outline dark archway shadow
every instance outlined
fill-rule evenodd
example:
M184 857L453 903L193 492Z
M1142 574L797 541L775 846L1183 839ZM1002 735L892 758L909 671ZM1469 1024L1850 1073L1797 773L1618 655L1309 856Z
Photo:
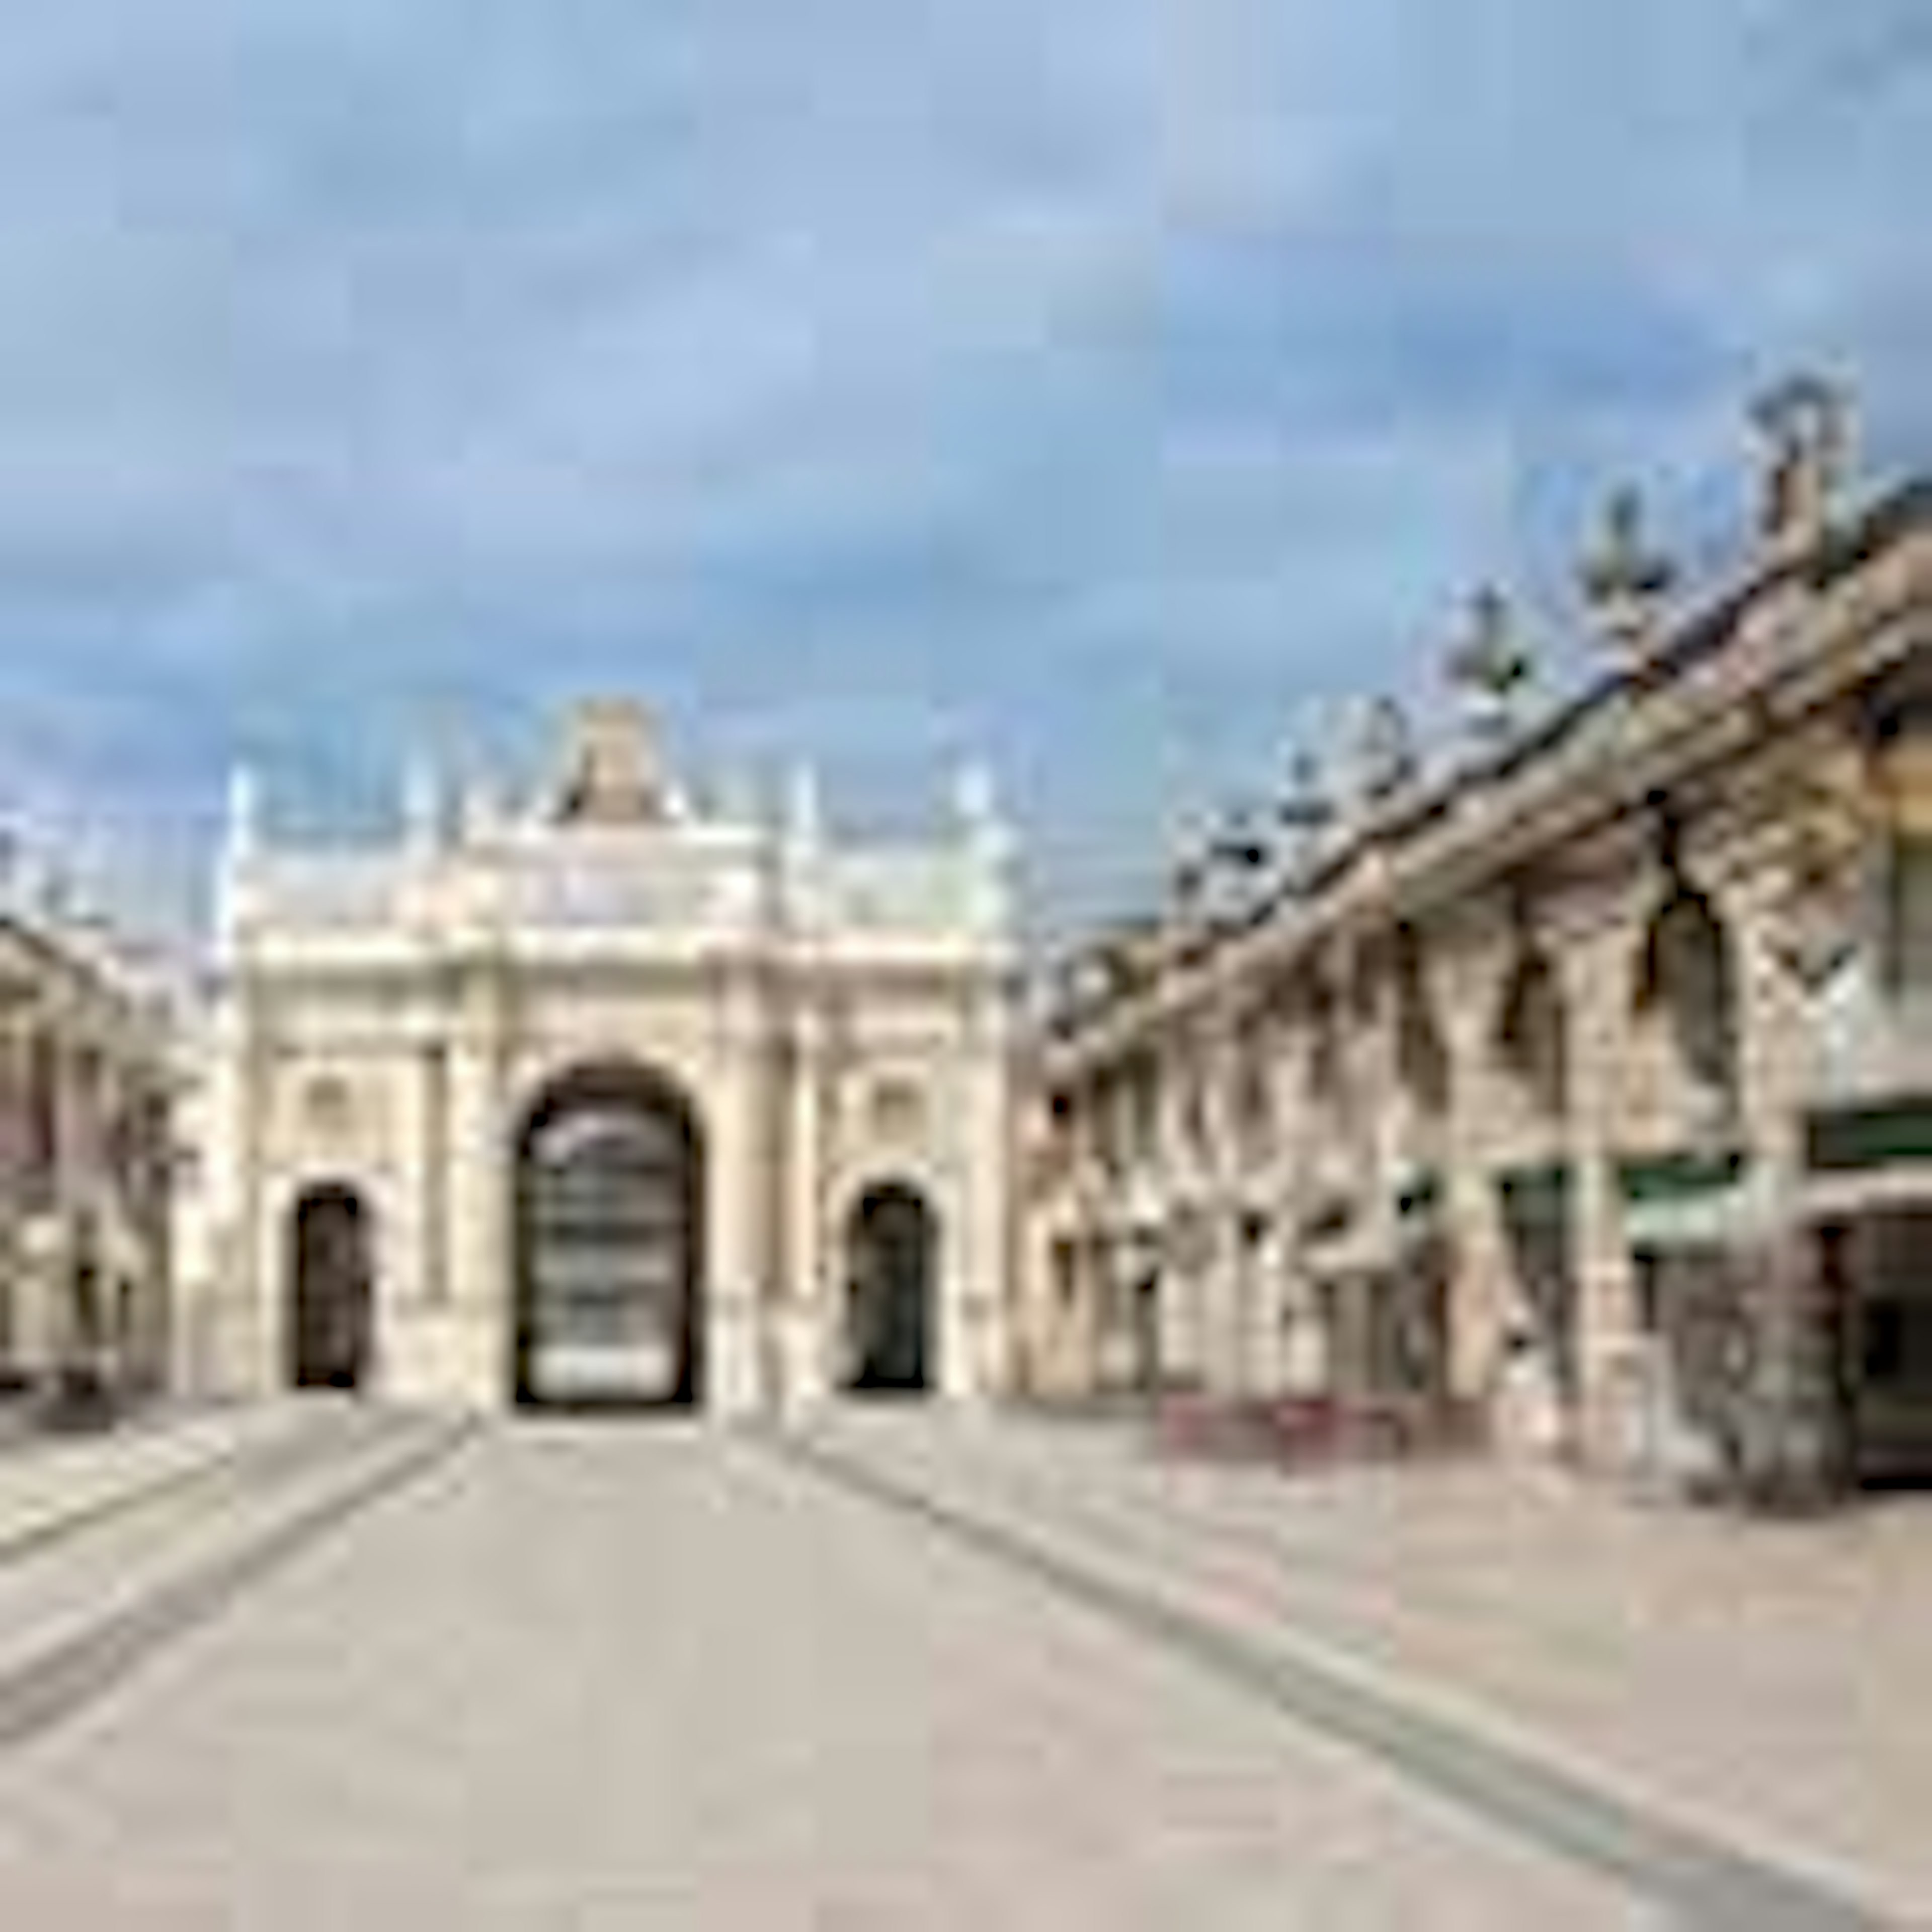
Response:
M372 1217L359 1191L344 1183L328 1183L307 1189L298 1199L290 1216L288 1378L293 1388L358 1390L365 1384L370 1366L374 1277Z
M693 1407L703 1400L705 1153L696 1109L680 1087L652 1069L628 1062L598 1061L573 1070L544 1089L529 1111L517 1141L514 1167L514 1306L509 1370L513 1399L519 1406L590 1409Z
M848 1221L846 1240L848 1274L847 1311L850 1364L847 1386L854 1393L915 1394L928 1391L932 1385L938 1253L938 1220L921 1190L895 1180L868 1189L854 1207Z

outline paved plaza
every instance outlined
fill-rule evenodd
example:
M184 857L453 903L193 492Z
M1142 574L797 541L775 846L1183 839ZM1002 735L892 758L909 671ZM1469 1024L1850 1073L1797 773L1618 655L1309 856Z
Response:
M1898 1923L1932 1886L1908 1801L1932 1778L1932 1748L1912 1723L1932 1568L1932 1515L1909 1500L1814 1531L1755 1532L1528 1484L1492 1468L1280 1475L1152 1461L1131 1429L886 1408L830 1418L802 1434L681 1422L525 1421L465 1427L322 1400L183 1420L122 1446L78 1445L0 1460L0 1505L21 1533L0 1543L0 1923L28 1926L1101 1927L1814 1925Z

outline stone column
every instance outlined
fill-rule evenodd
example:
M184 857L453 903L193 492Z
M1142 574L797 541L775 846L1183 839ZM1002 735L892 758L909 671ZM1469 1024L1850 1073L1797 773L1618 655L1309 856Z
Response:
M788 1102L789 1120L784 1175L787 1223L784 1245L789 1276L783 1322L786 1354L784 1400L788 1408L806 1409L822 1401L830 1392L836 1326L840 1313L829 1280L822 1220L824 1183L824 1110L827 1044L826 1023L814 986L800 992L794 1014Z
M1009 1032L1003 988L992 980L971 989L962 1030L958 1074L959 1113L956 1129L957 1263L949 1269L942 1258L943 1289L938 1367L941 1391L954 1398L989 1394L1000 1379L1006 1341L1005 1312L1010 1269L1009 1167L1010 1123L1008 1105Z
M507 1117L508 1022L501 966L494 962L473 968L462 983L448 1037L445 1066L442 1282L431 1327L439 1341L422 1363L424 1392L488 1408L501 1406L512 1398L512 1328L515 1284L513 1278L514 1174L512 1143L517 1125Z
M58 1311L53 1286L60 1263L59 1123L62 1015L53 999L44 998L34 1009L32 1061L34 1087L28 1103L38 1117L44 1097L48 1114L33 1120L31 1130L35 1141L32 1186L27 1190L14 1248L18 1264L13 1315L17 1360L29 1374L40 1374L53 1366L60 1342L55 1322ZM43 1138L43 1124L52 1130Z
M1406 1150L1404 1132L1412 1105L1403 1088L1397 1050L1397 996L1390 968L1384 964L1368 1028L1366 1104L1362 1112L1368 1186L1364 1216L1371 1270L1358 1286L1364 1379L1378 1398L1399 1394L1391 1379L1390 1335L1400 1298L1401 1236L1395 1192Z
M456 1153L450 1132L451 1056L439 1015L427 1030L413 1030L401 1047L396 1136L398 1153L398 1226L376 1261L377 1366L386 1390L412 1399L448 1400L453 1395L490 1405L502 1399L505 1361L491 1361L490 1304L484 1300L458 1301L452 1294L450 1190ZM473 1041L462 1102L472 1133L482 1134L497 1122L496 1084L488 1072L495 1054L487 1036ZM478 1193L485 1186L493 1157L502 1178L498 1192L506 1192L509 1179L500 1151L479 1144L466 1178ZM466 1212L503 1214L477 1202Z
M1649 1341L1641 1334L1636 1316L1634 1269L1624 1229L1617 1160L1622 1150L1618 1071L1626 1053L1630 1002L1628 964L1636 942L1620 921L1564 948L1572 966L1565 992L1570 1016L1571 1135L1580 1410L1579 1446L1588 1460L1604 1467L1629 1468L1642 1462L1651 1433L1646 1419L1652 1377Z
M1206 1382L1216 1394L1232 1396L1242 1393L1249 1383L1249 1357L1252 1345L1249 1259L1244 1230L1244 1149L1235 1089L1240 1075L1238 1044L1227 1017L1222 1016L1206 1047L1208 1138L1207 1173L1209 1228L1203 1288L1204 1335L1203 1366Z
M766 1180L772 1150L766 1119L767 1038L758 992L740 969L728 969L716 990L710 1118L707 1122L706 1172L708 1268L705 1314L704 1405L712 1413L726 1417L754 1413L764 1405L766 1370L764 1324L770 1278Z
M1499 1386L1504 1338L1513 1316L1516 1292L1496 1188L1494 1023L1499 986L1490 962L1472 949L1456 948L1450 956L1456 982L1442 1011L1452 1068L1441 1211L1453 1255L1450 1318L1451 1388L1457 1399L1477 1404L1486 1423Z
M244 971L233 970L216 1003L211 1033L204 1185L206 1191L208 1275L201 1307L185 1326L184 1340L193 1357L188 1373L200 1384L235 1394L259 1394L280 1386L284 1378L286 1286L278 1265L277 1231L267 1226L261 1166L266 1084L259 994Z
M1275 1265L1275 1322L1279 1378L1283 1391L1299 1395L1316 1393L1324 1385L1325 1374L1313 1274L1306 1252L1305 1228L1316 1198L1306 1019L1298 1012L1292 1023L1277 1081L1277 1182L1274 1202L1280 1231Z
M416 1146L420 1170L420 1217L419 1293L425 1306L441 1310L450 1302L448 1184L450 1165L448 1048L440 1027L432 1037L418 1046L416 1070L419 1112Z
M1160 1357L1162 1376L1205 1387L1214 1382L1224 1363L1225 1271L1220 1222L1225 1212L1220 1171L1223 1123L1217 1043L1206 1024L1197 1022L1192 1030L1178 1034L1163 1072L1164 1116L1172 1123L1165 1155L1153 1164L1166 1239L1160 1262Z
M1746 1249L1740 1256L1755 1343L1748 1406L1745 1477L1758 1500L1774 1508L1804 1510L1829 1502L1841 1476L1839 1432L1815 1238L1802 1214L1805 1175L1804 1104L1810 1084L1811 1022L1801 985L1763 942L1764 929L1776 916L1766 879L1739 908L1732 929L1741 1016L1743 1104L1754 1171L1750 1198L1761 1208Z

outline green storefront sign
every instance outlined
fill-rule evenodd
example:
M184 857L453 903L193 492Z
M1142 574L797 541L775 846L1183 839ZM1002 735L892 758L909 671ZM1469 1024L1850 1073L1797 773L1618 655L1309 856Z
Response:
M1744 1152L1736 1150L1717 1154L1678 1151L1619 1161L1616 1166L1619 1189L1624 1203L1633 1205L1694 1198L1735 1185L1742 1177L1749 1162Z
M1844 1173L1932 1160L1932 1096L1914 1096L1882 1103L1813 1112L1807 1120L1807 1164L1816 1173Z
M1634 1252L1729 1245L1739 1234L1741 1214L1747 1206L1747 1186L1751 1168L1750 1156L1742 1149L1718 1151L1682 1150L1620 1160L1616 1165L1617 1181L1623 1204L1625 1243Z

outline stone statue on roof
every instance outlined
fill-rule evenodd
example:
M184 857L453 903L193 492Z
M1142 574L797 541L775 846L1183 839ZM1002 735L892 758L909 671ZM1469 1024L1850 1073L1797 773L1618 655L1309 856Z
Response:
M1486 742L1507 737L1516 725L1520 705L1534 676L1535 662L1518 628L1514 609L1508 595L1494 585L1484 585L1470 598L1465 632L1448 648L1444 667L1449 681L1464 698L1473 731Z
M1760 538L1774 551L1803 549L1823 533L1834 512L1847 466L1850 442L1849 398L1841 386L1814 374L1804 372L1784 380L1756 402L1752 410L1753 422L1766 444L1766 458L1759 520Z
M676 814L676 800L663 770L655 722L644 706L626 699L599 698L583 701L572 710L567 721L559 778L554 795L552 815L559 824L621 825L657 823Z
M1676 566L1649 536L1643 496L1635 487L1626 485L1613 490L1606 503L1600 530L1578 566L1578 580L1585 602L1608 646L1625 670L1640 671L1647 668L1663 645L1665 606L1676 584Z
M1410 784L1419 773L1419 758L1410 721L1399 701L1385 694L1366 700L1358 707L1348 735L1349 772L1352 794L1359 804L1373 806L1386 801Z

